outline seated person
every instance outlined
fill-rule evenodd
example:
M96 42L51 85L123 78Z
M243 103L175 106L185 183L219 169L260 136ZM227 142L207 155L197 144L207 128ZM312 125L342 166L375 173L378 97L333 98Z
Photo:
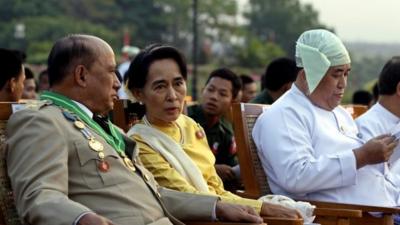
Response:
M70 35L57 41L49 54L48 69L51 91L42 92L41 98L42 102L37 107L18 111L10 117L7 127L8 138L7 143L7 168L15 196L17 210L25 224L40 225L134 225L162 225L183 225L178 219L203 220L210 220L214 217L225 220L261 222L263 220L249 207L222 203L214 197L177 192L159 187L150 172L145 169L138 158L135 143L123 134L108 120L98 124L94 118L111 110L120 85L116 75L116 64L113 51L107 43L99 38L87 35ZM125 151L133 156L132 161L127 157Z
M289 58L283 58L278 58L274 60L267 66L263 75L261 79L261 87L262 91L254 98L249 102L260 104L271 104L274 102L288 90L289 90L292 84L296 79L298 70L295 61Z
M255 200L242 198L225 190L220 179L217 174L214 167L215 158L209 148L203 128L190 118L182 114L183 105L186 94L186 85L187 69L185 60L179 51L173 47L157 44L148 47L138 54L131 64L126 74L127 86L135 98L145 106L146 112L140 124L135 124L127 134L137 141L140 159L145 167L152 172L158 183L162 186L185 192L206 194L220 197L225 202L237 203L254 207L263 216L290 217L299 217L297 211L276 205L265 203Z
M268 109L262 113L257 120L252 133L264 170L273 193L285 195L297 199L317 200L346 203L375 205L380 206L399 206L399 188L387 179L385 175L373 165L387 161L397 143L392 136L384 135L372 139L366 143L357 136L358 132L356 125L348 112L343 108L339 106L345 90L350 69L350 57L345 47L337 36L326 30L311 30L305 32L299 37L296 47L296 58L297 66L301 68L297 79L291 89Z
M38 93L41 93L43 91L49 90L50 87L49 83L48 70L46 69L44 70L43 71L39 73L38 82Z
M373 101L372 105L374 105L377 101L378 103L379 97L379 91L378 82L376 82L373 87L372 90Z
M25 67L25 77L24 86L24 90L22 94L22 98L25 99L29 99L33 100L37 99L37 87L34 75L32 71L32 70L27 67Z
M352 98L352 104L363 105L368 107L369 108L371 107L373 103L374 103L372 94L370 92L363 90L358 90L354 92Z
M379 98L378 102L374 105L365 113L356 119L356 123L360 132L362 138L366 141L378 135L391 133L396 131L400 131L400 127L394 128L399 125L400 119L400 57L397 56L388 61L383 68L380 74L378 82ZM381 172L386 173L390 169L394 175L400 175L400 164L397 160L400 156L400 145L398 145L395 150L388 163L382 163L380 166ZM396 135L398 139L400 133Z
M205 129L205 133L209 147L212 151L216 159L215 163L215 167L218 174L222 179L226 188L233 190L240 188L239 176L240 172L236 154L236 143L234 137L233 128L231 122L224 116L231 112L230 110L233 102L234 102L241 88L240 80L236 74L230 70L225 68L220 68L211 72L207 80L204 88L202 92L202 103L198 105L193 105L187 108L188 115Z
M22 59L23 54L17 51L8 49L0 48L0 61L1 67L0 75L1 73L0 82L0 102L16 102L20 100L23 92L24 87L25 73L23 63L23 57Z
M246 103L251 101L257 94L257 87L256 83L253 78L248 75L243 74L240 77L242 85L241 92L242 90L242 93L241 98L239 102L241 102Z

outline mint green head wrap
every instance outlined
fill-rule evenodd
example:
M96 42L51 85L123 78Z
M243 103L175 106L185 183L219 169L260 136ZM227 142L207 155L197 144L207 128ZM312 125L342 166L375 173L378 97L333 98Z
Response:
M336 35L329 31L321 29L307 31L300 35L300 36L296 43L296 63L298 67L304 68L307 82L310 93L314 91L318 84L331 66L336 66L348 64L351 62L348 52L340 39Z

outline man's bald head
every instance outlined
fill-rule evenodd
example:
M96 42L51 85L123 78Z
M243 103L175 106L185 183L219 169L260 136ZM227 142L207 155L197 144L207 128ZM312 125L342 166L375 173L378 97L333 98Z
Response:
M77 65L83 65L89 69L100 53L101 54L107 51L111 48L106 42L99 38L91 35L73 34L58 40L54 45L49 55L48 60L48 69L49 81L50 87L56 84L61 82L67 75L72 73L74 69Z

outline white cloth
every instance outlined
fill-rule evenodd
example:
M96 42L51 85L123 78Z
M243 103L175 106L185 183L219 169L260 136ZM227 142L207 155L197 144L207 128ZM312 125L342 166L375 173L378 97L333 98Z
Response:
M198 190L205 193L209 192L208 186L202 175L202 174L198 167L186 153L179 144L170 137L157 129L146 125L140 124L135 124L128 132L128 136L137 135L141 137L150 147L161 154L171 165L174 168L190 183Z
M125 74L129 68L130 64L130 61L127 61L119 65L118 70L121 76L122 80L120 89L118 91L118 95L120 99L129 99L129 95L127 93L125 88L125 84L123 82L125 75Z
M365 113L356 119L356 123L363 139L367 141L372 138L384 134L391 134L396 127L400 124L400 118L393 114L385 108L379 103L376 103ZM379 169L384 173L386 177L400 187L400 160L398 160L400 157L400 144L395 148L394 152L389 160L389 165L386 163L381 163L375 166Z
M348 64L351 62L348 52L340 39L330 31L322 29L317 29L313 30L308 30L301 34L296 43L296 66L304 68L307 82L310 93L313 92L330 67Z
M258 199L259 200L265 202L276 204L288 207L293 209L297 209L301 214L303 218L304 222L304 224L308 224L312 223L315 218L313 214L314 210L316 207L307 202L299 201L295 201L292 199L285 196L279 195L265 195Z
M266 172L271 189L274 194L280 194L296 199L320 200L347 203L386 206L398 206L399 189L386 180L382 173L372 167L366 166L357 171L355 157L352 150L361 146L365 142L357 137L357 127L349 114L341 107L337 107L330 112L315 106L294 84L291 89L286 93L268 109L263 112L258 119L253 130L253 135L264 170Z

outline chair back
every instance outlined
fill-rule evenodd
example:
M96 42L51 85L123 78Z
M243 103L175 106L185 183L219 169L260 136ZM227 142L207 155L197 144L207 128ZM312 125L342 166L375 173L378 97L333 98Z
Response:
M343 107L352 115L353 119L355 119L364 113L368 110L368 107L364 105L354 104L346 104L341 106Z
M111 121L126 132L136 123L139 122L145 113L145 109L143 105L141 105L138 103L134 103L127 99L119 99L114 101L114 108L112 112L111 113Z
M268 109L269 105L245 103L238 103L233 105L234 132L238 151L237 151L240 167L242 179L245 188L244 193L240 193L242 196L250 198L257 198L263 195L272 194L268 182L267 177L262 167L261 162L258 156L257 149L252 137L252 130L257 119L264 110ZM349 204L313 201L309 202L318 207L315 212L316 216L316 221L323 225L328 225L332 224L337 225L347 224L354 225L393 225L393 214L399 214L400 209L396 208L386 207L368 206ZM379 218L371 216L368 212L382 212L384 216Z
M256 146L252 137L252 130L257 119L262 112L269 107L269 105L246 103L235 103L232 107L233 120L235 137L238 151L237 153L241 170L241 175L243 183L245 189L243 195L244 197L255 198L271 193L267 179L257 152Z
M6 128L7 122L9 118L13 111L14 106L18 106L18 103L0 102L0 225L22 225L21 221L16 210L13 192L12 193L11 184L7 173L6 154L7 154L5 146L6 134Z

